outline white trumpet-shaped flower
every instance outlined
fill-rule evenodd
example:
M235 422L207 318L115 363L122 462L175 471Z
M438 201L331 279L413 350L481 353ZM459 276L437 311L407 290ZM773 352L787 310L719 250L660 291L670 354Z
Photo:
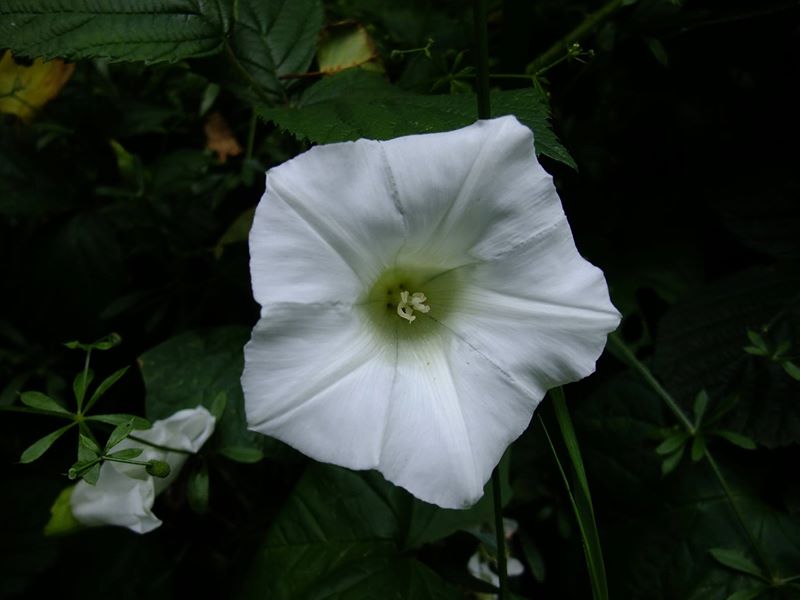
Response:
M156 460L167 462L170 466L170 474L164 478L154 477L148 474L144 466L114 462L106 462L101 466L99 478L94 486L82 481L75 485L70 498L70 504L73 516L82 524L87 526L112 525L126 527L137 533L146 533L160 526L162 522L152 512L155 497L170 485L186 462L189 453L196 453L214 431L215 419L203 406L197 408L180 410L166 419L155 421L150 429L134 432L142 441L127 438L114 447L114 451L130 448L143 448L143 453L136 459L141 462ZM180 452L164 450L170 447Z
M507 446L523 432L547 389L588 376L620 318L610 301L603 273L579 256L552 180L535 159L532 132L510 116L443 133L407 136L383 142L368 140L319 146L267 172L265 195L257 208L250 236L252 286L263 311L245 351L243 382L249 428L285 442L317 460L356 469L375 469L419 498L444 507L464 508L475 502Z

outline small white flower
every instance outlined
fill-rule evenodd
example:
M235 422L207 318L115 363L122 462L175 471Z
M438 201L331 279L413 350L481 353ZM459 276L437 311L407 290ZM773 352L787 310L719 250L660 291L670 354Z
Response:
M127 448L143 448L144 452L135 460L143 462L158 460L167 462L170 466L170 474L165 478L159 478L149 475L144 466L112 462L106 462L102 465L97 483L93 486L82 481L77 483L69 499L73 515L81 523L88 526L111 525L126 527L138 533L146 533L160 526L161 522L152 512L155 497L165 489L177 476L189 455L184 453L167 451L127 438L113 448L115 452ZM134 432L137 437L156 445L196 453L214 431L215 419L203 406L193 409L184 409L163 420L154 421L151 429Z
M319 146L267 172L266 192L257 209L250 236L252 287L263 312L245 349L243 383L249 428L284 441L317 460L356 469L374 469L423 500L445 507L464 508L475 502L506 447L526 429L535 407L549 388L588 376L620 316L609 300L604 274L579 256L552 180L535 159L532 132L512 117L502 117L451 132L403 137L384 142L367 140Z

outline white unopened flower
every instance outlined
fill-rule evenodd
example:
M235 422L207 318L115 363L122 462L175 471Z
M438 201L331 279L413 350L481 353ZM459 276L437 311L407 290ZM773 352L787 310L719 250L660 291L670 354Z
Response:
M610 331L617 327L620 316L610 302L603 273L579 256L552 180L535 159L532 132L512 117L502 117L451 132L403 137L384 142L367 140L319 146L269 171L250 237L252 283L255 298L263 308L246 349L243 382L249 428L283 441L318 460L356 469L374 469L423 500L445 507L464 508L475 502L506 447L525 430L538 403L549 388L583 378L592 372Z
M184 451L180 452L169 451L127 438L114 447L114 452L128 448L143 448L144 452L136 460L142 462L157 460L167 462L170 466L170 473L165 479L148 475L145 466L115 462L106 462L102 465L97 483L93 486L81 480L75 487L69 499L73 515L81 523L88 526L111 525L126 527L138 533L146 533L160 526L161 522L152 512L155 497L160 493L175 479L190 453L196 453L214 431L215 419L203 406L193 409L184 409L163 420L154 421L151 429L135 432L136 437L155 445Z

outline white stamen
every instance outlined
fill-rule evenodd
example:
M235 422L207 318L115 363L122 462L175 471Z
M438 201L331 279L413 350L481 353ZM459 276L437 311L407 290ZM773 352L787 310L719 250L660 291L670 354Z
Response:
M417 292L410 295L406 290L400 292L400 301L397 307L397 315L411 323L417 318L413 314L414 310L424 313L430 312L430 306L424 304L428 298L423 293Z

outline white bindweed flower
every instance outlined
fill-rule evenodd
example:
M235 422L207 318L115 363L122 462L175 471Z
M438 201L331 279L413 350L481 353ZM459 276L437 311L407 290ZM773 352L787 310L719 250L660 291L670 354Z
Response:
M242 379L249 428L285 442L317 460L356 469L375 469L419 498L443 507L464 508L475 502L507 446L526 429L535 407L549 388L589 376L620 316L610 302L603 273L579 256L552 179L535 159L532 132L512 117L503 117L445 133L407 136L384 142L368 140L319 146L267 172L265 195L257 208L250 236L252 286L263 312L245 349L245 367Z
M180 410L166 419L155 421L151 429L134 432L135 436L151 444L183 451L179 452L168 451L127 438L113 448L114 452L128 448L143 448L144 452L135 460L143 462L158 460L167 462L170 466L170 474L165 478L154 477L148 474L144 466L114 462L104 462L97 482L94 486L82 481L77 483L69 499L73 515L81 524L89 526L112 525L126 527L137 533L146 533L160 526L162 522L152 512L155 497L165 489L177 476L188 457L188 453L196 453L214 431L215 419L203 406L197 408Z

